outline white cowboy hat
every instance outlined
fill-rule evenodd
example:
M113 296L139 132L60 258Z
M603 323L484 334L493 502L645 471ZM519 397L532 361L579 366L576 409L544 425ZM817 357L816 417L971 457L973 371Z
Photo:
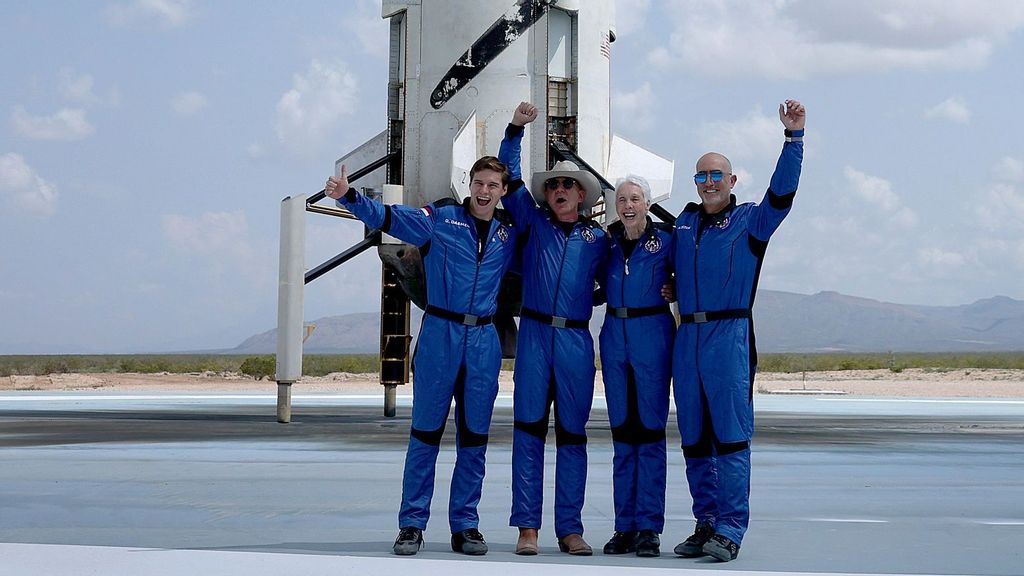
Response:
M593 207L602 196L601 187L597 179L591 172L580 169L578 165L571 161L563 160L556 163L550 171L533 173L531 192L538 203L542 204L546 203L545 190L545 183L548 179L566 177L576 180L585 191L585 196L580 205L580 210L587 210Z

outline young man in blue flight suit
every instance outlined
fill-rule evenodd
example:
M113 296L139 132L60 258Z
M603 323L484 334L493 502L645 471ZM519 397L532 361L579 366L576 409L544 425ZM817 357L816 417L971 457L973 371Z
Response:
M605 201L614 205L619 220L609 226L610 248L606 274L599 279L606 298L607 309L600 335L602 372L613 441L614 533L603 549L604 554L624 554L633 552L642 557L660 556L660 536L664 527L666 480L666 428L669 408L670 368L675 322L664 291L670 290L673 270L671 225L655 225L648 215L651 202L651 189L645 178L629 174L617 184L613 198Z
M674 549L682 557L710 556L725 562L736 558L749 522L750 444L753 432L753 383L757 361L751 315L759 274L769 239L788 214L798 186L802 160L805 109L798 101L788 100L778 108L786 140L762 203L737 203L731 192L736 182L729 159L718 153L707 153L698 160L694 178L701 204L689 203L675 221L675 277L680 319L673 352L674 394L696 531Z
M588 328L593 306L594 281L607 256L607 236L600 226L578 213L593 206L601 194L597 178L568 161L557 162L551 171L533 174L533 196L520 180L521 141L525 125L537 119L538 109L525 101L518 106L501 144L499 157L511 173L510 193L503 202L521 234L527 234L523 255L523 297L514 374L514 413L512 507L510 525L520 528L516 554L529 555L538 554L537 532L541 525L543 492L544 450L552 402L555 410L555 438L557 449L555 488L555 530L560 551L575 555L591 555L592 549L583 538L582 511L587 473L586 426L592 405L595 371L593 339Z
M403 490L399 521L400 532L393 548L395 555L413 555L421 548L430 510L438 452L452 400L455 400L457 457L452 479L449 507L452 550L471 555L484 555L488 549L480 530L477 510L485 471L485 454L501 364L501 346L493 322L500 284L515 254L516 232L505 214L495 206L508 189L509 172L493 155L478 159L470 171L470 196L461 204L444 199L422 208L376 203L349 186L344 165L340 177L329 178L324 192L368 225L421 248L427 285L427 303L414 358L412 424L403 477Z

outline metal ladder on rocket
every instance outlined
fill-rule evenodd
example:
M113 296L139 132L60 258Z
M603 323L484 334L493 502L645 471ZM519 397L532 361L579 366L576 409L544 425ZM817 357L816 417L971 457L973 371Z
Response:
M382 17L390 21L389 79L386 129L335 163L362 168L350 174L352 185L383 202L422 206L447 196L460 200L468 196L469 167L483 154L496 154L506 126L516 106L525 99L538 105L542 121L534 122L523 142L523 175L545 169L565 158L594 173L608 192L617 178L631 172L646 177L652 186L656 202L670 197L674 163L610 133L610 57L614 39L614 0L382 0ZM282 204L277 367L278 421L290 421L291 385L302 377L302 286L375 245L382 262L380 354L385 416L395 416L395 388L409 381L410 350L409 305L426 306L422 267L417 249L377 232L328 261L302 275L302 211L352 218L344 209L316 204L325 197L322 191L310 197L286 198ZM616 219L613 203L595 205L591 215L608 224ZM657 205L651 213L668 222L675 217Z

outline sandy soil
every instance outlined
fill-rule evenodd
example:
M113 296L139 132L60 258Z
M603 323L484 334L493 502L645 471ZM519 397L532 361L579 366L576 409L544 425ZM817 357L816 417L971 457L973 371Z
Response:
M995 397L1024 398L1024 370L978 369L943 371L908 369L898 373L887 370L833 371L786 374L764 373L758 375L755 386L758 393L841 393L855 395L903 397ZM275 381L256 381L240 374L220 373L168 374L98 373L94 374L54 374L42 376L13 376L0 378L0 391L83 390L110 392L203 392L276 393ZM335 373L326 376L305 378L294 385L293 393L378 393L381 389L375 375ZM511 372L501 372L500 383L501 392L512 392ZM411 394L411 386L403 386L398 389L399 394ZM597 394L602 393L600 373L597 379Z

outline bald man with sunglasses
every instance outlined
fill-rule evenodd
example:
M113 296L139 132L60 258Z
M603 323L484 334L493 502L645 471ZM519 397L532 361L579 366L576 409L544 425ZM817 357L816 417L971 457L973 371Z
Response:
M801 173L805 116L804 106L796 100L787 100L778 108L786 140L763 201L738 204L732 190L738 179L727 156L711 151L698 159L694 181L701 203L689 203L676 220L674 233L675 279L680 319L673 350L674 397L696 527L694 534L674 548L677 555L684 557L710 556L722 562L736 558L749 522L750 444L753 432L753 383L757 362L751 314L760 270L770 237L790 211Z

